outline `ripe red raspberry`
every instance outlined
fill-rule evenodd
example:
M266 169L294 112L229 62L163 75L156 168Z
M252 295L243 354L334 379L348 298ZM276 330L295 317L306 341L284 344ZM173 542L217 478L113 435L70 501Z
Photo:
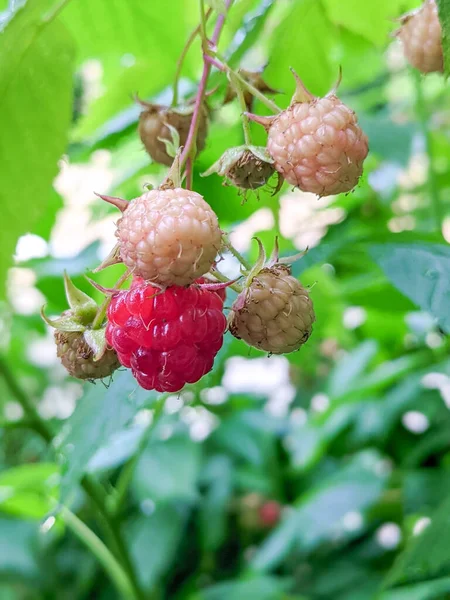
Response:
M278 264L270 268L266 267L254 276L249 286L236 299L229 316L229 329L234 336L261 350L276 354L292 352L300 348L309 338L315 318L312 302L307 291L298 280L291 276L290 269L286 266Z
M217 293L206 290L197 285L186 287L172 286L163 291L137 279L129 290L120 291L112 298L108 311L108 323L106 331L106 338L109 345L115 349L122 365L131 369L139 384L145 389L154 389L160 392L177 392L187 383L194 383L212 369L215 356L222 345L226 322L223 312L223 302Z
M180 188L174 189L155 189L144 194L129 203L117 225L116 234L119 240L121 260L129 267L133 269L134 274L164 286L178 285L183 286L191 283L210 269L215 260L221 245L221 233L215 213L202 197L196 192Z
M276 501L265 501L259 509L259 515L261 523L264 527L271 528L275 526L279 522L281 515L281 505Z
M120 365L115 351L107 348L102 357L94 362L94 353L92 349L86 342L82 332L68 332L55 329L54 336L57 348L57 356L60 358L63 365L72 377L83 380L92 380L110 376Z
M409 63L423 73L438 72L443 72L442 30L440 25L437 6L435 0L426 0L420 8L403 16L402 21L402 27L395 33L403 43L404 53Z
M173 141L173 136L169 126L177 130L179 138L179 145L183 147L186 143L191 122L193 109L190 107L184 107L172 108L165 106L148 103L139 100L139 102L145 109L141 114L139 120L138 132L147 152L155 162L169 166L173 163L173 158L168 154L166 146L162 140ZM199 125L197 137L197 149L199 153L204 148L208 124L207 115L207 111L203 110L200 115Z

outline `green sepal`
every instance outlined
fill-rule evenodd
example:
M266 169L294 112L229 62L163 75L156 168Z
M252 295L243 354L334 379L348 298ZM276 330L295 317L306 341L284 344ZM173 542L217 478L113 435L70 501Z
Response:
M100 360L104 354L107 346L105 334L105 327L100 329L86 329L83 335L84 339L93 352L95 356L93 358L94 362Z
M157 139L164 144L166 148L166 152L169 156L173 158L175 157L180 146L180 138L178 130L173 126L167 123L164 124L169 130L171 134L171 140L164 138L157 137Z
M65 271L64 274L64 282L66 297L69 305L74 315L79 322L86 324L90 323L95 317L98 307L95 301L75 286ZM65 317L61 317L62 320L66 319Z
M67 311L68 314L64 314L56 319L50 319L45 315L44 311L44 307L42 307L41 312L41 316L44 321L50 326L61 331L70 332L85 332L86 327L81 321L70 312L72 311Z
M245 287L249 287L251 284L254 277L264 268L266 261L266 255L264 247L260 239L256 237L252 238L257 242L259 248L259 252L257 260L255 264L252 268L248 275L245 285Z
M173 162L170 168L164 181L158 188L162 190L167 189L173 189L181 187L182 179L181 172L180 157L182 152L181 148L178 148Z

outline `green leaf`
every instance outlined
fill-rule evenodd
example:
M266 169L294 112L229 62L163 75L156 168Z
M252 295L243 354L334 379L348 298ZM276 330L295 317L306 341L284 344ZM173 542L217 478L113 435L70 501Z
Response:
M90 136L103 127L105 121L113 117L123 109L133 104L132 96L137 93L143 98L153 97L172 83L177 61L190 32L198 23L197 3L190 0L171 0L169 4L164 0L136 0L109 6L102 0L77 0L69 5L60 16L76 41L79 49L78 58L80 62L93 58L100 59L104 75L100 81L105 90L92 104L77 124L73 136L77 141ZM193 77L197 74L195 69L201 64L201 52L189 52L184 65L183 75ZM171 98L169 89L166 98L157 100L170 104Z
M0 205L4 221L8 223L2 234L0 273L1 286L0 297L5 293L3 288L7 269L11 264L18 237L31 229L45 212L55 206L52 197L51 184L58 171L57 163L65 149L72 110L72 79L74 56L74 48L72 40L63 26L53 20L64 1L45 0L41 2L31 2L18 11L0 35L2 50L0 54L0 112L3 116L2 131L0 138L0 160L3 174L0 195Z
M404 0L379 0L375 3L369 2L360 2L360 0L324 0L324 5L330 19L334 24L345 27L354 33L361 35L375 44L379 46L385 46L389 32L392 28L392 21L404 6Z
M321 2L314 0L304 0L294 3L290 3L292 7L274 33L271 40L270 61L265 73L269 82L274 88L282 90L287 94L286 98L290 98L294 90L295 82L289 69L290 65L295 69L307 87L314 95L321 95L328 92L333 82L337 78L337 74L332 65L330 57L335 35L335 31L326 14Z
M63 466L63 475L61 483L61 500L63 504L77 485L88 467L89 462L99 448L108 443L111 437L128 423L144 403L155 399L157 393L147 392L138 386L129 370L115 373L112 383L107 388L101 384L85 384L85 391L83 397L78 401L75 411L67 421L61 434L56 441L57 450Z
M336 535L350 537L356 533L345 532L341 519L350 511L364 513L378 500L386 484L387 476L376 472L375 464L382 458L377 453L368 451L356 456L351 463L342 468L338 472L304 494L295 502L295 508L263 543L257 551L251 562L252 568L258 571L265 571L278 566L287 555L295 549L308 553L312 551L321 543L333 539Z
M413 139L417 132L416 124L410 123L403 125L395 123L388 117L383 114L370 115L362 114L358 119L361 127L368 136L369 140L370 151L377 154L383 159L397 163L406 166L409 160L411 154Z
M240 61L247 51L256 43L275 4L275 0L263 0L254 11L246 15L241 27L237 31L227 50L228 62L230 66L235 67L239 65Z
M186 435L178 435L165 440L150 440L149 445L141 456L136 467L133 480L133 489L136 496L140 501L150 499L155 502L162 502L170 500L178 500L193 501L197 496L197 479L199 474L200 464L199 446Z
M59 471L57 465L50 463L40 463L36 464L24 465L9 469L0 474L0 511L6 513L23 517L41 519L54 508L57 496L57 488L59 481Z
M129 524L127 528L132 557L137 568L138 575L142 585L149 590L166 573L175 559L180 540L183 532L186 519L182 511L170 505L158 506L150 516L140 516Z
M449 76L450 70L450 0L437 0L439 19L441 24L442 30L442 43L444 58L444 66L445 74Z
M440 600L447 599L450 592L450 578L444 578L430 581L411 586L407 586L397 589L385 592L378 597L378 600Z
M376 244L369 246L369 252L372 257L383 270L392 283L396 287L422 309L431 313L446 332L450 332L450 312L448 308L450 297L450 248L444 245L434 244L403 244L387 243L380 245Z
M450 497L449 496L432 516L430 525L417 536L412 539L395 563L386 580L386 588L446 576L450 573L450 558L448 550L448 541L450 534Z
M35 545L37 540L38 524L34 521L28 521L16 519L0 517L0 539L8 542L0 544L0 573L3 577L7 575L18 578L35 578L38 574L38 567L36 558Z
M285 593L292 585L289 580L266 576L261 576L242 581L237 580L233 581L225 581L207 588L199 594L198 600L229 600L233 599L258 600L281 600L289 598Z
M328 393L332 396L338 396L347 392L358 382L369 364L376 354L378 349L375 341L371 340L367 340L338 362L336 366L333 370L328 381Z
M129 458L135 454L139 446L139 443L146 428L138 424L113 434L107 443L102 446L94 455L89 462L88 467L88 471L92 473L115 468L126 462Z
M231 460L226 456L218 455L211 458L205 467L203 472L202 483L209 484L206 492L200 503L199 512L199 518L201 542L205 551L216 551L224 541L226 537L227 508L233 489L232 473L233 475Z

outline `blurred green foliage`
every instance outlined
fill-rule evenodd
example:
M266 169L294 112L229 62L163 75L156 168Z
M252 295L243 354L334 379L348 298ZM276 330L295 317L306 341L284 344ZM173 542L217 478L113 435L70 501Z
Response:
M211 125L207 145L195 164L194 185L217 212L222 228L231 232L260 209L268 210L276 226L256 232L270 250L276 233L284 256L296 251L297 233L319 232L320 241L292 269L310 287L318 319L307 346L283 359L269 358L247 387L228 384L237 369L251 370L265 356L228 335L212 372L180 397L166 399L139 389L128 371L119 372L109 386L86 384L82 392L43 354L49 336L36 308L24 309L17 296L41 293L50 315L66 309L61 276L65 270L82 289L93 292L83 275L99 264L100 231L75 255L54 255L52 244L67 194L53 184L62 155L69 166L91 167L106 155L111 177L96 190L131 198L141 193L145 182L162 182L165 168L149 163L135 132L139 111L131 96L169 103L176 63L189 34L199 21L195 0L135 0L107 3L97 0L0 0L0 146L2 227L0 269L1 288L0 323L0 599L5 600L113 600L119 596L94 555L75 537L57 503L68 505L119 558L120 552L83 490L96 480L112 523L123 535L145 598L187 600L442 600L450 597L449 501L450 497L450 365L448 358L450 323L450 221L449 94L444 76L417 77L404 63L390 36L396 16L419 5L416 0L235 0L226 21L220 46L233 67L266 67L265 80L278 91L277 104L287 106L294 86L289 69L292 65L315 94L326 94L343 68L340 97L356 111L372 148L359 186L350 194L305 210L307 200L284 187L281 198L266 190L244 202L234 188L222 186L218 176L199 177L228 147L244 143L237 105L220 107L226 80L213 71L210 86ZM18 394L36 405L55 437L50 446L29 430L35 424L17 410ZM18 239L30 231L51 243L45 256L22 261L13 259ZM187 56L180 88L185 100L194 94L202 62L198 39ZM260 503L275 499L281 508L280 520L269 528L258 520ZM304 221L292 232L282 221L284 205L294 197ZM446 59L450 51L450 1L438 0ZM100 223L114 211L97 203L87 204L91 223ZM95 276L100 285L112 286L121 270L116 267ZM265 144L263 130L252 126L255 142ZM70 182L79 187L87 172L80 170ZM20 291L22 278L31 277L31 284ZM249 246L248 259L256 259L256 248ZM287 375L282 382L276 374L281 367ZM66 409L78 394L74 411ZM267 112L258 101L254 112Z

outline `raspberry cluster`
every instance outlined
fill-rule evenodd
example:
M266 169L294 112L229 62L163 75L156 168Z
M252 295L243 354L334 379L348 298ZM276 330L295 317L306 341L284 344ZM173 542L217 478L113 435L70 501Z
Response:
M226 326L226 321L223 311L223 295L194 284L188 287L172 286L163 291L137 277L130 289L117 292L112 298L108 311L108 324L106 330L106 342L115 350L122 365L131 369L140 386L147 390L154 389L160 392L177 392L187 383L194 383L212 369L215 356L221 347Z

